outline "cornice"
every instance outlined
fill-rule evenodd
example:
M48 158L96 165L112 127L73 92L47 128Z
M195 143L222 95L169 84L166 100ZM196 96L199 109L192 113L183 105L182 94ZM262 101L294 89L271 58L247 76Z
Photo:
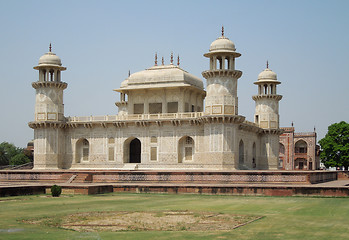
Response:
M65 128L66 126L67 125L63 122L55 121L33 121L28 123L28 126L33 129L46 128Z
M63 90L67 88L68 84L64 82L57 82L43 81L41 82L37 81L39 82L34 82L33 81L32 86L34 89L43 88L54 88L63 89Z
M282 95L272 94L268 94L266 95L256 95L252 96L252 99L255 101L263 99L273 99L279 101L282 99Z
M240 115L205 115L201 117L201 120L205 123L242 123L245 119L245 117Z
M115 104L117 107L126 106L127 106L128 102L126 101L121 101L119 102L115 102Z
M209 70L202 72L202 76L207 79L209 78L218 77L230 77L238 79L239 78L242 76L242 71L236 70L221 69L218 69L214 70Z

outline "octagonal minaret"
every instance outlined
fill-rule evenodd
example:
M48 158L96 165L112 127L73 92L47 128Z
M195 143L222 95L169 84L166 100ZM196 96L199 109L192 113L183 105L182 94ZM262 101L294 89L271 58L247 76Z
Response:
M40 57L38 65L33 68L39 71L39 77L38 81L32 83L33 88L36 89L35 117L35 121L60 121L64 120L63 90L67 88L67 83L61 82L61 71L67 70L65 69L67 68L62 66L61 60L56 54L52 52L51 44L50 43L49 51Z
M222 36L215 40L210 46L209 52L204 54L204 56L210 59L210 69L202 73L203 77L207 79L207 95L205 101L205 115L238 115L237 80L241 77L242 73L241 71L235 69L235 59L242 55L236 51L234 43L224 36L224 29L222 26Z
M65 146L64 141L64 131L65 123L63 97L63 92L67 87L67 83L61 81L61 72L67 69L62 66L61 59L51 51L51 43L50 45L49 51L40 57L38 65L33 68L39 71L39 77L38 81L32 83L32 87L36 90L35 113L34 121L30 122L29 126L34 129L34 169L58 169L64 167Z
M255 83L258 87L258 95L255 95L252 97L256 104L255 113L255 123L259 125L259 127L267 129L279 129L279 102L282 98L282 96L277 94L277 87L281 82L277 81L277 76L274 72L269 69L269 65L267 61L267 68L258 75L258 79Z

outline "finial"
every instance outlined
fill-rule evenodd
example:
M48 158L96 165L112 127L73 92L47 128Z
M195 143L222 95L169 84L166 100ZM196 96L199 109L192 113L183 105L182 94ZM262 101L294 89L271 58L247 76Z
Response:
M171 55L170 62L173 66L173 52L171 52Z
M130 77L130 69L128 72L128 76Z
M53 51L52 50L52 47L50 42L49 48L49 52Z
M267 59L266 68L269 69L269 63Z
M157 51L155 54L155 66L157 66Z
M291 126L292 126L293 128L294 124L292 120Z
M177 66L181 65L180 64L180 58L178 54L177 61Z
M222 37L224 37L224 26L222 24Z
M316 127L314 125L314 132L316 132Z
M164 57L162 57L162 65L164 65Z

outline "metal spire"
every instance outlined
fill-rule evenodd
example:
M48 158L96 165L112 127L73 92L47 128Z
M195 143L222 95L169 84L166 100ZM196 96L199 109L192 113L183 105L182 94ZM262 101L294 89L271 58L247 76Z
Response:
M170 62L173 66L173 52L171 52L171 55Z
M130 69L128 72L128 76L130 77Z
M49 48L49 52L53 51L52 50L52 47L50 42Z
M157 66L157 51L155 54L155 66Z
M266 68L269 69L269 63L267 59Z
M180 58L178 53L177 62L177 66L181 65L180 64Z
M164 65L164 57L162 57L162 65Z
M224 37L224 26L222 24L222 37Z

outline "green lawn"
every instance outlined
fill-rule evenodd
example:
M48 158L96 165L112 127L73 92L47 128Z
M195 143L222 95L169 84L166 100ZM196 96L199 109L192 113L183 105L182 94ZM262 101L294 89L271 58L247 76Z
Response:
M128 239L238 239L297 239L302 240L319 239L349 239L349 198L322 198L300 197L260 197L226 196L194 195L141 194L115 194L110 194L86 196L62 196L58 198L52 198L44 195L0 198L0 239ZM45 226L22 223L20 220L64 215L79 212L102 211L161 211L164 210L180 210L201 211L248 215L266 216L257 221L231 231L192 232L188 231L170 232L145 232L141 231L123 232L78 232ZM15 228L21 230L16 232Z

